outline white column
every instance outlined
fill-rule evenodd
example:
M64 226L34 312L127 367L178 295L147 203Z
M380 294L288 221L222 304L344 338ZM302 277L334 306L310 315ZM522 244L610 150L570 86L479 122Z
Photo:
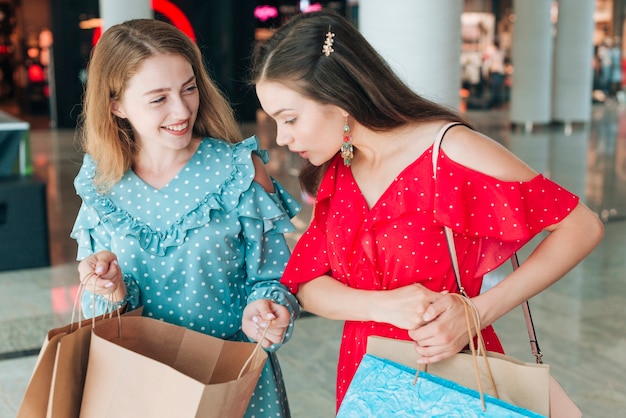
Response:
M509 134L509 141L505 145L508 149L530 166L536 171L549 177L550 171L550 132L544 129L528 132L512 129Z
M515 21L513 29L512 62L514 69L512 80L510 111L510 119L512 123L527 124L544 124L551 121L552 60L553 48L551 13L552 0L514 0Z
M151 7L151 0L100 0L99 5L99 9L100 17L103 21L103 31L116 24L121 23L127 20L138 18L153 18L154 14Z
M459 94L461 83L460 55L461 51L461 14L463 10L463 0L396 0L389 2L378 0L359 0L359 30L389 64L403 81L407 83L415 92L426 98L458 110L460 104Z
M557 31L555 43L554 67L553 114L553 120L564 122L587 122L591 120L593 77L593 72L591 63L593 55L593 39L595 2L586 0L559 1L558 12Z
M551 132L551 140L550 161L551 173L550 178L571 192L579 196L584 203L586 201L588 165L588 151L589 139L592 134L588 125L587 125L568 133L557 130Z

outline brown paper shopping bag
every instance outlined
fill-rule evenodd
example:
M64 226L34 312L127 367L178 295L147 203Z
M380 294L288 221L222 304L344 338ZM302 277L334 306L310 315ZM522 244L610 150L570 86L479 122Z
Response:
M121 317L121 334L117 323L113 321L100 324L93 331L80 416L91 418L118 416L167 417L203 417L238 418L244 415L268 355L254 343L227 341L148 317Z
M48 395L50 391L55 360L58 342L62 336L66 335L66 332L61 333L57 333L52 330L44 340L41 348L32 374L23 397L17 414L17 418L41 418L46 417L48 402Z
M56 389L55 380L64 380L67 373L76 374L75 370L82 370L82 380L74 380L78 384L82 385L86 368L86 358L80 361L67 363L62 360L69 359L73 360L72 354L68 353L64 354L66 349L79 350L88 353L92 327L108 318L101 316L74 322L74 314L71 321L68 325L49 330L44 339L32 374L26 389L16 418L40 418L52 416L72 416L70 415L52 415L51 404L55 392L60 392L61 401L57 404L64 404L62 408L69 408L72 403L71 399L76 399L75 392L82 392L82 387L71 392L67 383ZM58 355L62 359L60 372L58 371L57 362ZM125 306L120 309L120 313L125 312ZM60 344L64 339L64 344L62 350Z
M92 329L101 325L106 321L112 321L116 323L121 319L119 315L128 316L141 316L143 308L125 312L125 307L105 318L100 317L95 320L86 320L81 328L61 338L58 344L53 371L52 381L50 389L47 410L47 418L66 417L78 417L79 414L87 368Z

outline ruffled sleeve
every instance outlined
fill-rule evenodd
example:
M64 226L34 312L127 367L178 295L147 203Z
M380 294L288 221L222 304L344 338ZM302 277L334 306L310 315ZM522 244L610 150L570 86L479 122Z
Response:
M248 303L261 299L268 299L287 308L290 312L291 320L282 342L287 342L291 337L295 320L299 316L300 308L295 296L280 282L280 278L288 261L291 252L283 234L296 230L290 219L298 213L302 206L276 181L272 179L274 191L270 193L257 183L250 181L247 189L240 194L236 209L242 226L246 244L246 262L248 297ZM243 173L244 178L254 179L255 171L251 156L253 152L259 156L265 164L268 160L268 152L259 150L258 140L254 138L235 145L233 150L234 158ZM281 344L274 344L267 351L275 351Z
M77 260L81 260L100 251L110 250L110 229L103 224L98 211L91 206L97 200L92 182L95 172L95 163L89 155L85 154L81 168L74 182L75 188L82 199L82 203L70 235L77 241ZM87 317L95 314L96 316L114 310L127 303L130 309L134 309L140 306L139 293L139 288L135 280L130 275L124 275L123 279L127 290L126 296L122 301L112 304L104 297L94 294L86 289L82 296L82 310Z
M579 201L578 197L540 174L526 182L505 182L465 167L451 160L441 151L439 155L437 178L435 182L434 212L435 220L450 227L459 236L467 238L481 249L475 275L480 276L496 268L545 228L561 221L575 208Z
M101 219L99 213L94 209L93 204L96 200L96 196L93 190L92 182L95 172L95 163L89 155L85 154L81 168L77 176L74 181L75 189L83 201L80 208L72 230L70 236L76 240L78 245L77 259L81 260L94 253L103 250L110 250L110 243L109 236L106 230L97 228L101 223Z
M298 241L281 280L294 294L298 292L299 285L305 283L330 272L331 268L327 250L326 221L330 207L330 199L333 194L335 186L339 159L336 157L329 166L322 179L316 199L313 218L308 228Z

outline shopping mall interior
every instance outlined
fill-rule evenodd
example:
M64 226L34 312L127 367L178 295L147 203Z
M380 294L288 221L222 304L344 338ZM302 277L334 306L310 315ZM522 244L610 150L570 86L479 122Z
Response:
M0 115L27 140L23 147L7 147L0 139L0 152L12 152L11 157L0 156L0 375L0 418L15 417L47 331L70 322L78 280L75 241L68 236L81 203L72 183L83 159L76 141L75 125L82 81L75 77L68 81L68 73L84 64L96 31L92 28L78 35L56 30L65 19L79 19L86 22L97 18L98 1L66 2L59 0L0 0ZM477 54L484 57L482 33L475 28L492 28L486 32L497 38L503 57L503 85L495 92L479 70L478 80L466 70L461 85L462 110L478 130L495 139L537 170L579 196L605 223L605 237L596 250L561 280L530 301L539 342L551 372L587 417L620 417L626 409L626 322L622 318L626 295L626 147L626 101L621 82L604 87L599 71L593 89L590 121L571 124L556 123L540 124L528 129L510 121L508 101L511 87L507 71L512 71L515 64L506 59L514 1L474 0L466 2L463 51L460 63L469 63ZM342 329L341 322L304 314L297 322L292 340L278 351L293 417L333 417L335 412L335 374ZM304 160L275 144L275 126L238 85L226 79L221 88L238 98L238 111L244 136L257 135L270 154L269 172L295 196L299 197L304 208L293 221L297 230L287 236L292 247L308 225L312 209L310 200L301 193L297 176ZM495 325L508 354L525 361L533 362L521 308L504 315ZM622 1L597 0L595 53L606 39L620 39L624 15ZM356 1L322 3L354 17L359 7ZM226 61L231 67L214 70L217 78L230 71L243 77L232 56ZM496 282L511 270L507 265L487 276L487 284ZM71 38L79 47L55 55L56 46ZM52 62L61 55L66 71L50 71ZM203 2L171 1L184 7L195 5L208 14ZM536 244L535 239L520 251L522 262ZM270 24L258 21L253 32L260 36ZM284 3L291 7L294 1L259 2L246 0L250 5Z

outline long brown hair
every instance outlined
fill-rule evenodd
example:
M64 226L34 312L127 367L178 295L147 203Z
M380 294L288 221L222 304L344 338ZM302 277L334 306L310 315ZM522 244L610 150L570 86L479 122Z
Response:
M335 105L347 111L354 120L368 128L377 131L388 131L409 123L440 120L467 122L456 112L434 103L418 95L399 79L385 61L349 21L331 10L297 15L292 18L267 40L257 44L253 53L251 81L255 84L262 81L280 82L293 88L304 96L320 103ZM329 162L319 167L308 164L300 173L301 186L309 193L316 194L319 182ZM327 56L321 52L328 31L335 33L332 47L334 51Z
M199 94L199 106L197 118L193 128L194 135L203 137L208 136L226 140L230 142L239 142L242 138L231 107L226 99L208 75L200 50L190 38L171 24L153 19L136 19L112 26L104 32L94 49L88 67L88 75L83 104L79 133L83 148L96 162L97 168L94 183L99 191L104 192L117 182L131 166L137 149L132 130L127 121L114 115L111 111L112 102L121 99L130 79L139 69L146 59L158 54L180 55L191 64L195 76Z

